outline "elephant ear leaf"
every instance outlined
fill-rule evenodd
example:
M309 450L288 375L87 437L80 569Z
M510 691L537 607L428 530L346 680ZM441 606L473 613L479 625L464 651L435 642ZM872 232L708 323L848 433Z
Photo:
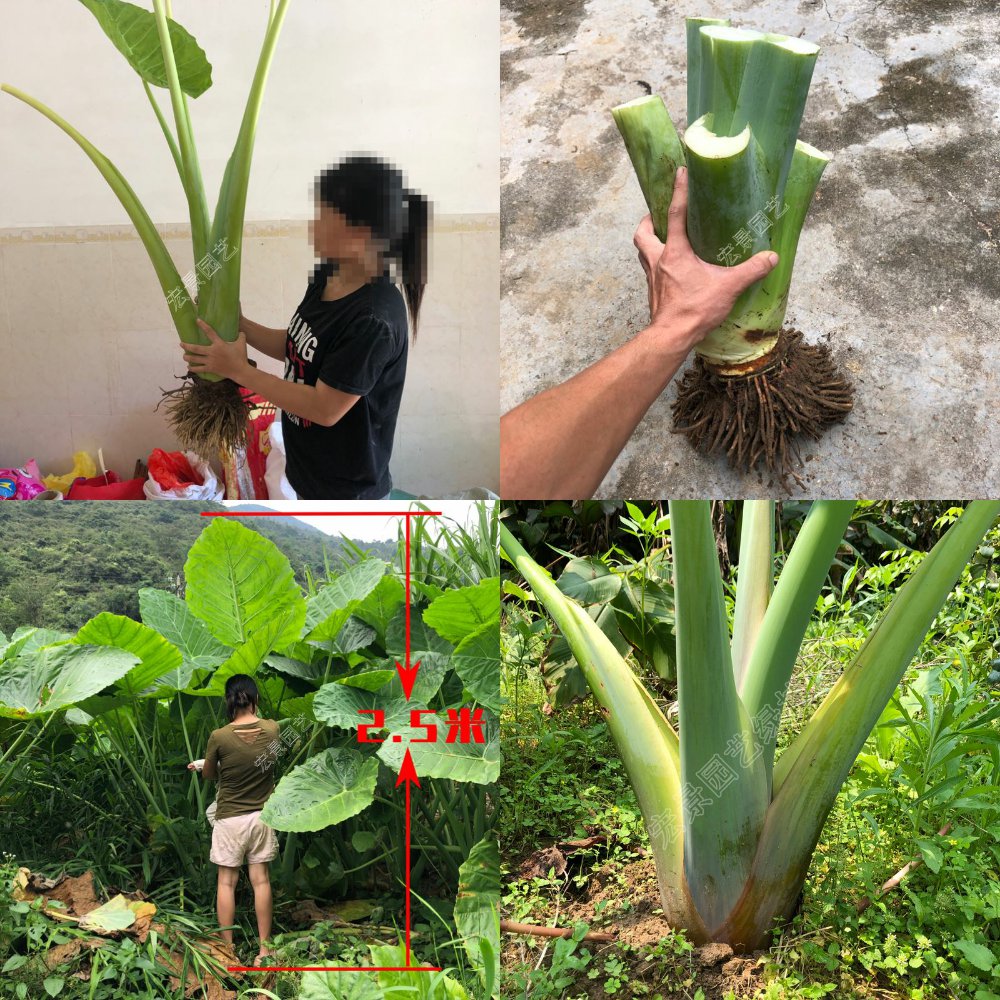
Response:
M333 747L325 750L296 767L283 777L268 800L261 814L262 821L277 830L300 832L313 832L341 822L362 811L373 802L379 765L375 757L366 758L354 749Z
M0 679L0 716L11 718L39 717L72 706L121 679L140 662L140 657L126 650L99 646L62 645L47 647L30 654L24 654L6 664Z
M150 84L163 88L168 86L166 72L154 13L136 5L119 0L79 0L94 16L107 36L141 78ZM181 88L189 97L197 98L212 85L212 68L205 54L193 36L172 18L169 22L169 33L174 54Z

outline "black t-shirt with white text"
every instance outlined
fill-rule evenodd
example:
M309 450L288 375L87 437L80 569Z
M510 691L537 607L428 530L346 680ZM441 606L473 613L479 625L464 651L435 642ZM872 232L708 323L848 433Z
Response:
M307 292L290 323L286 343L285 381L313 386L319 381L343 392L361 397L333 427L326 427L285 412L282 419L286 456L286 474L290 485L302 499L379 499L392 490L389 463L407 363L407 318L403 296L386 274L337 300L323 301L322 294L327 279L335 267L324 262L316 267Z

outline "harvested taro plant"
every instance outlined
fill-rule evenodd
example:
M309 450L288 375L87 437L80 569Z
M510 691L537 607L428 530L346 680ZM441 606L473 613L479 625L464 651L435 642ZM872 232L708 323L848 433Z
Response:
M730 27L727 20L690 17L687 21L687 126L682 143L660 96L644 96L612 110L638 178L658 237L664 241L676 169L686 164L689 175L687 233L695 253L706 262L733 267L763 249L778 252L779 262L772 272L741 295L726 320L695 347L696 362L682 380L673 410L675 428L702 452L724 452L731 466L745 472L760 464L786 482L801 462L796 440L802 434L817 440L828 426L844 419L853 406L853 386L835 365L826 346L808 344L799 330L782 329L798 240L811 200L829 158L797 137L819 47L799 38Z
M271 0L267 29L235 146L225 169L214 217L209 213L187 100L197 98L212 85L212 66L194 37L173 19L170 0L153 0L153 11L119 0L80 0L139 76L179 174L188 204L194 265L198 283L197 305L189 296L180 273L150 217L130 184L104 153L48 106L11 85L0 88L37 110L73 139L99 170L123 205L145 246L170 309L171 316L182 343L208 344L196 321L203 319L227 342L238 338L241 265L240 252L255 131L266 81L289 0ZM182 387L166 393L172 426L183 444L207 456L236 451L246 443L246 406L236 383L207 373L187 376ZM167 90L174 120L173 131L153 94L153 87Z
M502 523L500 548L531 588L531 596L559 628L600 707L638 800L654 857L664 920L699 944L723 941L741 953L765 946L773 929L794 915L823 825L851 768L969 560L1000 513L1000 502L974 500L918 564L811 717L776 758L778 728L798 653L823 586L854 511L854 501L815 501L780 570L774 554L775 501L745 502L734 611L730 628L709 500L669 502L669 539L673 571L678 716L675 727L605 632L578 600L587 601L587 588L576 585L570 598Z

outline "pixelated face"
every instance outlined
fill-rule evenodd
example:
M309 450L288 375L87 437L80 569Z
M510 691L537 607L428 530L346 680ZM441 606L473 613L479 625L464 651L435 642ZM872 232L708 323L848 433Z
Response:
M315 216L308 227L316 255L320 258L339 261L362 261L367 258L372 247L372 235L369 227L353 225L336 209L324 204L317 199L315 203Z

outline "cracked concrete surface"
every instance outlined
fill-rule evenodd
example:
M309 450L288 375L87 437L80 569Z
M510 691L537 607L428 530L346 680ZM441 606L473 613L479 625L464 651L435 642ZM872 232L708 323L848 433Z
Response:
M786 321L813 341L826 340L856 382L857 406L847 422L816 443L804 443L804 496L906 498L1000 496L1000 434L997 403L1000 350L1000 29L996 0L705 0L693 6L669 0L502 0L502 402L505 410L574 374L627 340L648 321L644 280L630 239L646 208L608 109L644 92L643 82L662 95L680 129L685 109L684 15L730 17L735 25L804 36L822 47L799 136L832 155L801 238ZM719 458L702 457L670 430L675 381L653 406L595 495L602 497L757 497L783 494L780 485L762 474L737 475Z

